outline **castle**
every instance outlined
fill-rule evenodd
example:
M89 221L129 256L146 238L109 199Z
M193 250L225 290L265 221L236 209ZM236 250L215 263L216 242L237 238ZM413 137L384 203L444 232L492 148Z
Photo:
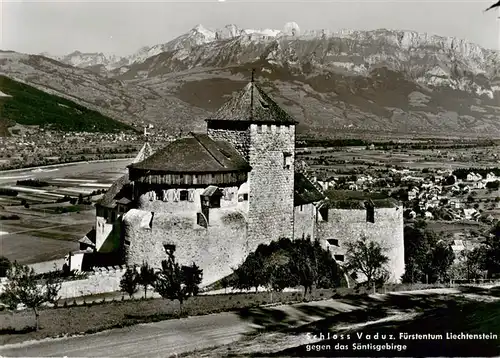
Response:
M268 243L283 237L319 239L323 246L329 249L340 264L344 261L345 242L359 239L361 235L380 242L388 251L391 281L398 281L404 272L403 212L401 204L389 199L382 200L363 197L351 198L346 191L340 199L331 193L324 192L311 181L295 160L295 132L297 122L274 102L255 82L250 82L207 120L207 133L192 133L187 137L176 140L154 154L147 143L132 164L128 166L128 173L114 183L96 206L96 224L94 229L80 241L82 251L71 254L71 268L79 268L90 251L103 255L116 253L130 265L141 265L144 261L158 268L170 249L175 249L176 257L181 264L195 263L203 269L203 284L210 284L229 274L261 243Z

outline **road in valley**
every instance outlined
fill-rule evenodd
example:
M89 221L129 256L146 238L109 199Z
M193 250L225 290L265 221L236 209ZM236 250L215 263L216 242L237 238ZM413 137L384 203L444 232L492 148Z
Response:
M52 339L8 345L0 347L0 356L9 357L83 357L166 357L174 355L232 343L242 339L246 335L255 331L259 326L233 312L228 312L203 316L189 317L184 319L163 321L158 323L144 324L83 336L59 339ZM320 301L300 304L266 307L269 309L281 311L286 314L287 320L294 322L295 327L325 318L326 315L312 316L297 308L302 305L319 307L339 312L345 312L360 308L360 307L333 300ZM423 291L414 291L410 294L457 294L459 289L436 289Z

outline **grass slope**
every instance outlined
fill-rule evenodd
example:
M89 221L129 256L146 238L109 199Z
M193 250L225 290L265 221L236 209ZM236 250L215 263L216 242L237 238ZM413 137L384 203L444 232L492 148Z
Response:
M13 97L2 98L0 101L0 129L0 136L6 135L6 128L17 123L23 125L37 125L43 128L49 128L54 130L69 131L104 132L106 133L135 130L132 127L114 120L99 113L84 107L66 99L46 93L33 87L16 81L4 76L0 76L0 91Z

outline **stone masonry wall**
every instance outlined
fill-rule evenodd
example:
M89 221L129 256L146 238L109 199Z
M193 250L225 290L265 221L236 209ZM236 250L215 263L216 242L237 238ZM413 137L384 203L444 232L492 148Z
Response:
M172 244L176 246L175 254L177 261L181 264L189 265L195 262L203 271L203 285L212 283L231 273L232 269L241 264L249 253L246 237L247 231L247 224L244 213L235 208L210 209L209 216L210 220L208 228L204 228L196 223L196 213L155 213L152 223L152 228L145 227L140 223L149 222L151 218L151 212L134 209L130 210L124 217L124 223L125 239L130 242L127 252L127 264L132 265L140 265L144 262L148 262L152 267L161 267L161 261L167 258L163 245Z
M312 240L316 239L315 238L315 227L316 209L313 204L308 204L306 205L296 206L294 216L294 239L307 238L309 235Z
M207 129L207 133L214 141L224 141L230 144L247 160L250 146L250 139L249 130L242 130L220 129L209 128Z
M170 189L166 190L167 200L160 198L154 198L154 192L148 193L141 195L138 201L138 208L145 211L160 213L199 212L201 209L201 200L200 195L206 190L204 189L185 188L188 192L192 192L192 200L182 201L173 201L174 196L173 192L180 189ZM243 205L238 200L238 194L244 185L243 183L240 187L234 187L220 188L224 194L220 202L222 208L237 206L243 210Z
M108 223L105 217L96 216L96 222L95 226L96 234L96 249L99 251L112 232L113 230L113 223Z
M328 221L320 221L317 225L317 235L321 239L323 244L327 245L324 240L331 239L337 239L339 242L339 247L333 246L329 246L330 249L334 255L345 255L346 251L345 242L353 242L357 240L364 234L369 240L373 240L381 244L382 247L387 249L386 255L389 257L388 269L391 274L391 282L399 282L405 270L404 255L404 240L403 231L404 227L403 218L403 206L395 208L375 208L375 223L366 222L366 210L338 209L329 209L328 216Z
M293 238L293 222L294 208L293 204L294 188L295 127L291 126L261 125L251 124L250 131L251 144L249 152L249 163L252 168L248 179L249 187L248 240L252 251L260 244L269 242L284 237ZM289 168L284 168L284 152L290 155Z
M88 278L79 280L67 281L62 282L59 294L60 298L63 299L113 292L120 291L120 281L127 268L123 267L118 266L114 267L104 267L94 272L89 273ZM2 293L7 282L5 278L0 285L0 293Z

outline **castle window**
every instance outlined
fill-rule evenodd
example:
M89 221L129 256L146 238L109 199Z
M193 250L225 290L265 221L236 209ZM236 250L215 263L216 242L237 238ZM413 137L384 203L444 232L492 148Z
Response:
M369 222L374 223L375 221L375 217L374 206L372 202L370 201L369 201L365 203L366 211L366 221Z
M292 164L292 154L290 153L285 152L284 154L283 152L284 160L284 169L290 169L290 168Z
M181 190L180 193L180 201L187 201L188 199L188 194L189 194L187 190Z
M328 221L328 209L327 207L323 207L319 209L319 212L323 221Z
M201 213L199 211L197 214L197 225L201 226L205 228L209 227L208 226L207 218Z
M248 201L248 193L244 193L246 194L243 194L243 199L244 201Z
M302 213L303 209L303 205L300 205L300 210Z
M163 244L164 249L167 254L172 253L174 253L176 249L176 246L173 244Z
M334 259L337 261L342 262L344 261L344 255L334 255Z
M328 244L329 244L333 246L337 246L337 247L339 246L339 242L338 239L327 239Z

